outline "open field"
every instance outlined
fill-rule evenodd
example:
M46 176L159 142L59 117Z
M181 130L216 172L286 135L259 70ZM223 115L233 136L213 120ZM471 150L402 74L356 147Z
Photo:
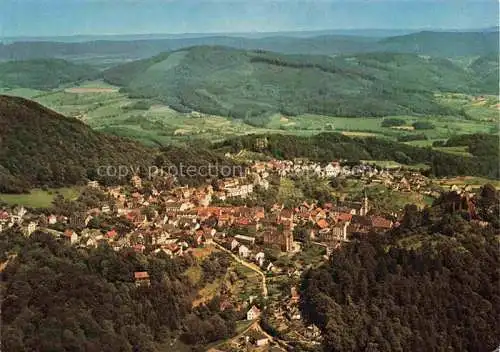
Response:
M89 88L80 87L76 87L74 88L68 88L64 90L65 92L70 93L80 94L83 93L113 93L118 91L118 89L110 88L93 88L89 87Z
M60 194L66 199L76 199L79 194L79 190L76 186L71 188L50 189L46 191L39 189L33 189L30 193L26 194L0 194L0 202L4 202L10 205L22 205L27 207L36 208L43 208L51 206L52 201L56 195Z
M389 160L362 160L362 162L369 164L374 165L381 168L388 169L392 169L403 168L413 170L424 170L429 169L429 165L423 164L419 164L407 165L401 164L395 161Z

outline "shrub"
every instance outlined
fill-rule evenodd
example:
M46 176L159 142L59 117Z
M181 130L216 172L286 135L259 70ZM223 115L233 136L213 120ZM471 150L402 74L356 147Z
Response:
M396 118L385 118L381 123L381 127L386 127L401 126L406 124L405 120Z
M435 127L435 125L430 122L426 121L418 121L412 124L412 126L416 129L414 130L419 130L434 129Z

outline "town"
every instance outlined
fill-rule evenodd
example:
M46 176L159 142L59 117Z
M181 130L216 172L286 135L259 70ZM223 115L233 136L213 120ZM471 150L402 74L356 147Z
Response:
M0 210L0 231L15 226L20 227L27 237L37 231L47 232L75 247L95 247L104 241L116 251L128 248L145 255L189 256L202 257L208 253L221 252L256 276L256 286L239 295L232 294L231 290L220 288L218 293L221 297L220 309L231 306L245 311L245 329L232 339L213 347L213 351L250 350L274 347L277 351L287 347L291 341L297 341L309 347L321 344L321 335L318 328L303 321L300 314L298 284L303 271L326 260L332 251L354 238L361 239L373 232L382 232L398 226L402 213L397 211L381 214L364 189L359 199L336 199L332 201L303 201L290 207L278 202L259 204L254 199L257 194L266 194L275 186L276 180L307 177L320 182L333 179L354 179L365 185L380 185L399 192L417 192L431 196L439 195L429 179L418 172L398 169L386 170L365 164L346 166L340 160L323 165L305 160L270 160L253 162L244 175L222 179L196 187L176 185L175 179L163 174L161 182L151 182L134 175L128 185L107 187L90 180L84 190L94 198L83 211L42 214L29 211L20 206ZM150 285L149 272L138 270L130 280L138 286ZM455 187L456 192L469 199L468 189L463 191ZM203 304L206 299L200 298L198 304Z

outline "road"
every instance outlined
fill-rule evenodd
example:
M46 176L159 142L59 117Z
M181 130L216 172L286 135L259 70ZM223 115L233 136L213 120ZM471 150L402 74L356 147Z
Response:
M239 263L252 270L256 272L261 276L262 280L262 294L264 298L268 298L268 290L267 286L266 277L264 273L258 266L252 263L246 261L242 259L230 251L219 244L215 242L214 241L215 246L221 250L231 255L232 258Z

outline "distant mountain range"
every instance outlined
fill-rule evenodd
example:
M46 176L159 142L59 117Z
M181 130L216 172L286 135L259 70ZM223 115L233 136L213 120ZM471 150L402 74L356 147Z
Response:
M164 33L136 34L82 35L60 36L34 36L0 37L0 42L8 43L19 42L42 41L65 42L69 43L104 40L109 40L113 41L118 40L127 41L159 39L180 39L210 37L232 37L251 38L256 39L270 37L287 37L304 38L327 35L344 36L360 36L376 38L380 38L404 35L423 31L444 32L498 32L499 27L487 27L489 28L471 29L442 29L438 28L414 29L331 29L319 30L297 31L263 32L236 32L182 33L172 34Z
M171 51L193 46L206 45L226 46L247 50L265 50L291 54L308 54L331 55L373 52L383 52L412 53L445 57L468 56L479 56L498 52L499 48L498 31L493 28L474 32L454 32L426 31L415 33L404 32L387 36L388 32L341 31L311 32L267 34L255 34L249 37L228 35L201 35L197 37L183 35L161 38L146 36L133 36L131 41L127 36L119 37L80 37L75 42L53 41L25 41L0 44L0 60L23 60L39 58L63 58L73 60L89 60L101 63L106 60L123 61L150 57L166 51Z

